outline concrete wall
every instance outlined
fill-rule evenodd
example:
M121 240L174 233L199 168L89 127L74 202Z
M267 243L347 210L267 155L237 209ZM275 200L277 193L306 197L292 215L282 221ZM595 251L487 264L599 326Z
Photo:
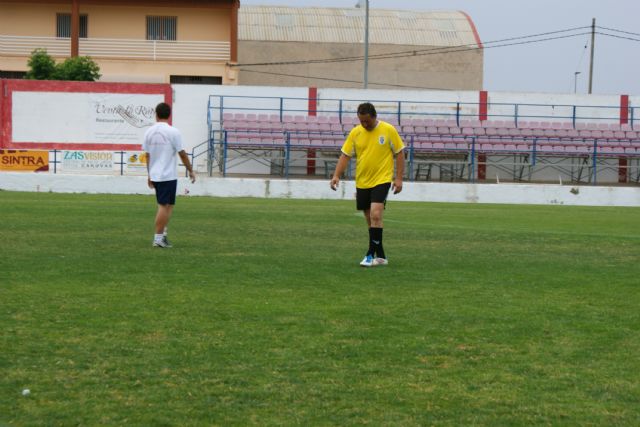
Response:
M375 55L429 49L429 46L416 46L371 44L369 50L368 87L378 89L391 89L395 87L433 89L481 90L483 79L483 55L481 50L437 55L420 55L389 59L375 59ZM321 88L334 88L338 87L359 88L363 87L363 60L357 61L275 65L254 67L243 69L238 73L239 84L246 85L275 86L313 86ZM290 61L294 57L296 61L315 60L322 58L349 57L358 57L363 55L363 44L283 42L239 41L239 63L266 63L282 61Z
M587 186L500 184L462 184L416 183L406 182L401 194L388 196L390 201L520 204L578 205L583 206L617 206L640 207L640 188ZM298 180L231 178L200 178L193 185L185 178L180 179L178 193L183 196L245 197L276 198L354 200L355 186L353 181L343 181L336 192L329 189L329 180ZM39 173L0 173L0 190L42 192L128 194L154 194L148 187L145 176L86 176Z

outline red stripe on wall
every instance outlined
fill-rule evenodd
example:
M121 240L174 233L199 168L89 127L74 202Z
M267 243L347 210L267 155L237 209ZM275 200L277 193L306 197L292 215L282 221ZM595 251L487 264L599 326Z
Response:
M488 108L488 92L486 91L480 91L479 94L479 121L483 121L487 120Z
M621 183L626 183L628 180L628 166L627 159L625 158L619 158L618 178L618 182Z
M308 116L317 116L317 87L308 87ZM315 175L316 165L316 149L308 149L307 152L307 175Z
M478 47L478 48L482 49L483 47L479 34L474 23L469 15L462 11L458 11L464 15L468 22L471 28Z
M486 178L486 154L481 153L479 154L478 155L478 179L481 180L485 180Z
M3 114L4 110L4 79L0 79L0 148L4 147L3 142L4 144L4 128L5 118Z
M309 87L308 90L308 115L311 116L316 116L317 108L317 88L315 87Z
M627 124L629 121L629 95L621 95L620 98L620 124Z

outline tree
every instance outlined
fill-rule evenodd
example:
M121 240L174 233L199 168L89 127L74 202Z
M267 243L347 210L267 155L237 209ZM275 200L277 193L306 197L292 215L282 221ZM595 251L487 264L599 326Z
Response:
M25 76L26 79L41 80L50 80L55 71L56 65L54 59L47 53L46 49L38 48L33 51L28 62L30 69Z
M84 56L78 56L80 57L68 58L62 63L57 65L54 73L53 78L57 80L88 81L97 81L101 76L99 67L90 57Z
M47 53L46 49L39 48L33 51L28 62L30 69L24 78L39 80L62 80L85 81L97 81L101 76L99 66L89 57L83 56L68 58L60 64L56 64L54 59Z

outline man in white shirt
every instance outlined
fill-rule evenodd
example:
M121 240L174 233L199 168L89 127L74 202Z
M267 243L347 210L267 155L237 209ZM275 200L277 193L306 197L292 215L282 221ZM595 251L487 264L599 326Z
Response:
M181 132L169 124L169 119L171 115L171 107L163 102L156 106L156 123L145 132L142 148L146 154L148 174L148 185L155 190L158 208L155 220L155 231L153 247L166 248L172 247L167 238L167 227L175 204L177 185L177 173L176 154L178 154L188 171L191 182L195 182L195 175L187 154L183 148Z

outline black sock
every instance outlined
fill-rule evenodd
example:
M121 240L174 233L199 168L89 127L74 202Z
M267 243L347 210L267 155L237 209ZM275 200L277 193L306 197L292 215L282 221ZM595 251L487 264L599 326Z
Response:
M380 258L386 258L384 251L382 242L383 232L383 228L373 228L373 226L370 230L371 242L374 245L376 256Z
M374 238L372 232L373 234L373 228L369 228L369 248L366 255L368 256L372 256L373 257L376 251L376 246L373 242Z

